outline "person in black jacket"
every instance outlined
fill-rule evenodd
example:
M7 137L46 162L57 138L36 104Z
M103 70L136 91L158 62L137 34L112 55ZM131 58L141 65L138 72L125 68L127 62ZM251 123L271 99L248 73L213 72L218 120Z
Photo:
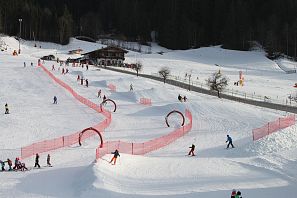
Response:
M39 161L39 155L37 152L35 158L35 163L34 167L36 167L40 168Z
M195 156L194 152L195 148L195 145L193 143L191 147L188 147L191 149L188 154L189 155Z
M114 155L110 162L108 163L112 163L114 160L114 164L113 165L117 164L116 163L117 157L120 157L119 151L117 149L113 152L111 153L114 154Z

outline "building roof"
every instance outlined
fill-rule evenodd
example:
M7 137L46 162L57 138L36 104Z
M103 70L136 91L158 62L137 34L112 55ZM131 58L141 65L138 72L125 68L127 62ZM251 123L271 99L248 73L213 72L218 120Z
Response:
M104 48L99 49L83 54L84 55L90 54L96 52L119 52L128 53L128 51L118 47L113 46L109 46Z

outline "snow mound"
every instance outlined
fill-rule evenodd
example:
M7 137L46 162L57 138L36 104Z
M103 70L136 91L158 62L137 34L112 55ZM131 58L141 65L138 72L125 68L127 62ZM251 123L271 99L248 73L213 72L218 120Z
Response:
M283 151L291 150L297 148L297 126L295 125L274 133L263 138L257 141L255 141L247 145L244 149L246 152L253 153L257 155L263 155L267 154L276 153Z

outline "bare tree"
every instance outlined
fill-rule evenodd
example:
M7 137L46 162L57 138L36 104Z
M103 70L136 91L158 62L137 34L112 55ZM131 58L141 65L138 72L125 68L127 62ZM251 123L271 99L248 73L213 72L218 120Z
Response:
M214 73L208 78L207 83L208 87L209 85L210 90L218 91L217 92L219 99L220 97L220 92L221 92L225 89L228 84L228 79L225 75L224 77L220 71Z
M164 67L160 69L158 73L159 73L159 75L163 77L163 81L165 85L166 80L168 77L170 73L170 71L168 67Z
M142 63L139 61L137 61L137 62L133 68L137 73L137 78L138 76L139 71L141 71L143 67Z

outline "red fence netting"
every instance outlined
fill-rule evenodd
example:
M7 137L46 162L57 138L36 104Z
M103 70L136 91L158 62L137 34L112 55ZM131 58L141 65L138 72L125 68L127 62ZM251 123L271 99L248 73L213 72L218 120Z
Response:
M98 159L106 154L113 152L117 148L121 153L125 153L135 155L143 155L152 151L157 150L163 147L168 145L174 141L181 137L190 131L192 127L192 115L190 111L186 110L185 114L189 121L189 123L182 127L173 131L173 132L155 139L142 143L129 143L121 141L109 141L104 143L104 147L102 148L97 148L96 151L96 159Z
M78 143L79 133L82 131L79 131L75 133L67 136L64 136L53 139L31 144L32 145L26 146L21 148L21 157L22 159L27 158L33 155L35 155L35 153L41 153L46 152L64 147L77 143ZM75 98L83 104L86 105L94 110L99 113L103 114L106 118L106 119L99 123L92 127L102 132L105 128L107 128L111 122L111 113L100 108L100 106L96 104L81 96L77 93L68 85L64 82L57 78L42 65L40 63L39 65L53 80L64 88L72 94L74 98ZM96 134L97 133L91 132L87 132L89 133L84 134L83 139L89 138L90 137Z
M290 126L295 124L295 114L289 116L284 118L280 118L272 122L267 123L267 124L262 127L258 128L252 130L253 135L253 139L254 141L266 136L277 131L281 129L283 129Z
M140 104L147 105L151 106L152 104L151 99L147 98L140 98Z

